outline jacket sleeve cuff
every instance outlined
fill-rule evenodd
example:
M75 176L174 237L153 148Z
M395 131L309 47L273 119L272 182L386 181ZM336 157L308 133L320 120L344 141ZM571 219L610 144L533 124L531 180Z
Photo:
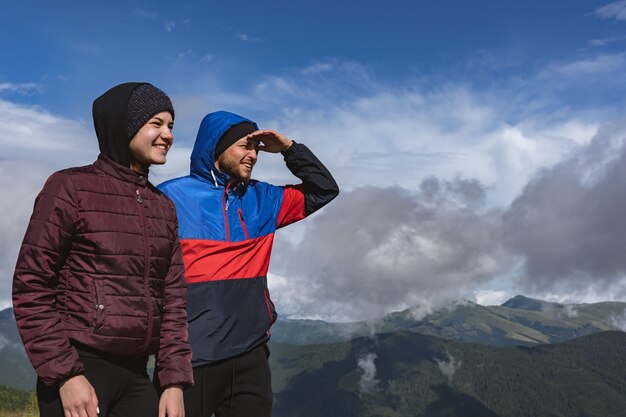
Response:
M193 374L191 370L187 372L173 372L163 371L159 372L159 381L160 385L163 390L169 387L174 386L179 386L183 388L183 390L190 388L194 385Z
M296 152L296 148L298 147L298 143L297 142L292 140L292 144L290 147L283 151L281 151L281 153L285 158L285 160Z
M48 373L49 369L38 369L38 374L42 382L47 385L51 386L62 382L72 377L84 374L84 366L80 361L76 361L69 369L65 371L49 372Z

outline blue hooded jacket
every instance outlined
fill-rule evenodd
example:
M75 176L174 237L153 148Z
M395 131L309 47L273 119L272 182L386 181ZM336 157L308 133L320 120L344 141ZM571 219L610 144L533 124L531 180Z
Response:
M254 122L229 112L220 111L209 114L202 120L191 157L190 175L164 182L158 186L176 205L187 284L187 304L189 327L189 340L193 353L192 365L197 366L234 356L250 350L268 340L271 327L277 316L267 288L267 275L275 230L305 217L323 206L338 194L338 186L328 171L305 145L294 143L284 154L287 167L304 182L296 186L277 186L254 180L229 185L229 176L215 168L214 152L220 138L232 127L243 122Z

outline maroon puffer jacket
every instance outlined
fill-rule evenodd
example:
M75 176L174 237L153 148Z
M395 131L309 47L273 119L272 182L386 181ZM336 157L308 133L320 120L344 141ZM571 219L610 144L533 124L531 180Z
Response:
M183 266L177 231L177 222L173 204L143 176L100 155L93 165L63 170L52 175L37 198L18 258L13 284L13 298L15 317L29 358L44 383L51 384L81 373L83 368L72 341L115 355L128 356L158 354L156 369L162 386L174 384L191 385L193 380L190 362L191 352L187 340Z

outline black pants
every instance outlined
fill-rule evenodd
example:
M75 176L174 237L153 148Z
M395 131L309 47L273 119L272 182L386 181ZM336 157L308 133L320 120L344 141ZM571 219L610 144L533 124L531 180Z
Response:
M269 350L265 344L244 354L218 362L194 368L194 387L184 392L185 410L186 417L210 417L213 413L217 417L271 417L272 401L271 374L268 361Z
M85 369L84 375L95 390L98 399L99 417L154 417L158 415L158 395L149 378L146 371L147 357L135 358L116 357L85 349L77 348L78 352ZM59 395L58 385L49 386L44 384L38 378L37 385L37 394L40 413L40 417L63 417L64 415Z

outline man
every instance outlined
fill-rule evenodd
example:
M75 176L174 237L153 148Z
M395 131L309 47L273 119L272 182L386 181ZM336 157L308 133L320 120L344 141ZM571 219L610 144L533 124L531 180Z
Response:
M272 404L271 376L267 359L270 328L277 316L267 288L267 273L275 230L302 219L330 202L339 192L337 185L329 172L307 147L271 130L259 130L255 123L238 115L222 111L208 114L201 123L192 154L190 175L162 183L159 187L176 205L187 283L187 306L189 326L189 341L192 347L195 387L185 392L186 417L215 416L270 416ZM283 154L287 167L303 183L295 186L276 186L250 179L259 151Z

